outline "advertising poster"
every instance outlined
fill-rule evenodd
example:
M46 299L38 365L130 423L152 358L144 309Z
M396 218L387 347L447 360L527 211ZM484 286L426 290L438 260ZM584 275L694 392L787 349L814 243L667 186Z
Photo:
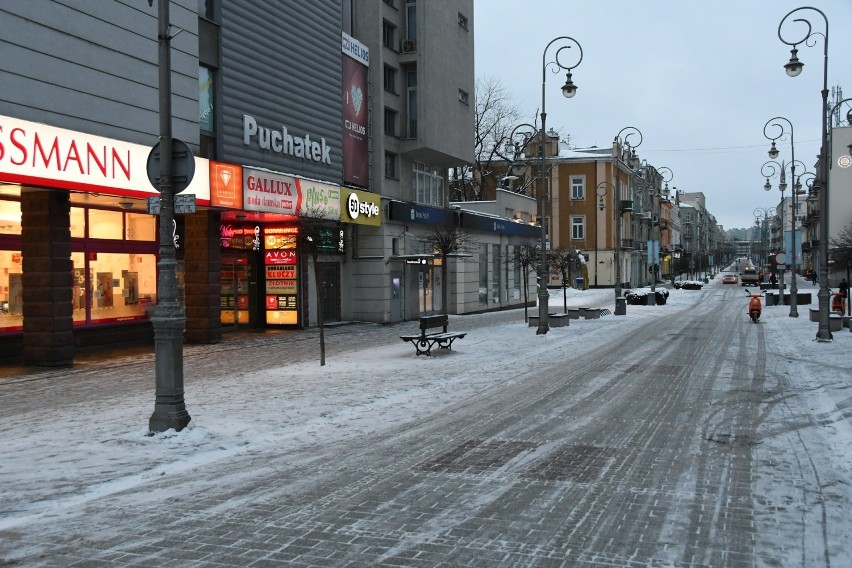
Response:
M243 182L241 166L210 161L210 187L211 195L210 197L211 205L219 207L234 209L241 209L243 204L242 187Z
M301 197L294 177L261 170L243 167L243 208L247 211L266 212L297 216L301 208Z
M290 226L268 226L263 229L265 284L265 297L266 319L267 324L276 325L298 325L298 313L297 244L298 228Z
M302 206L301 213L311 218L331 219L336 220L340 218L341 210L341 191L340 187L315 181L298 178L297 183L302 199Z
M363 44L343 33L342 51L343 83L343 175L345 183L361 187L367 187L369 183L368 138L368 111L367 106L369 51Z

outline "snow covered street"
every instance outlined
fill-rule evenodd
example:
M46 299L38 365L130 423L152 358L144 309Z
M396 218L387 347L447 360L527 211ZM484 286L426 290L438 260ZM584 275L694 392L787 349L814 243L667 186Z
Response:
M190 428L147 437L147 423L154 404L153 356L151 352L85 361L69 370L4 369L0 380L0 566L852 566L852 429L849 428L852 332L835 331L833 343L817 343L807 308L816 306L816 290L800 281L800 291L813 291L812 306L800 306L801 318L788 318L789 307L764 307L760 324L746 317L747 296L740 287L721 285L719 277L701 290L672 290L665 306L628 306L627 315L575 321L539 337L523 321L523 310L450 317L450 330L469 332L452 350L418 358L399 334L411 333L416 322L384 326L360 323L327 329L327 365L320 367L317 329L283 334L230 334L219 346L186 346L186 406L192 418ZM615 308L612 290L569 291L569 305ZM551 312L562 309L562 291L551 291Z

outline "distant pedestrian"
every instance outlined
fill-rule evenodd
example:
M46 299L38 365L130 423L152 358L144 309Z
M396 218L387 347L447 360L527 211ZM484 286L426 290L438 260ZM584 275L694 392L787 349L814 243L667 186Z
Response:
M841 297L846 298L847 298L849 285L844 277L840 282L838 286L839 294L840 292Z
M770 284L773 288L777 288L777 280L776 273L772 272L770 276L770 281L769 279Z
M812 283L815 285L817 284L817 273L815 270L811 270L810 276L811 276Z

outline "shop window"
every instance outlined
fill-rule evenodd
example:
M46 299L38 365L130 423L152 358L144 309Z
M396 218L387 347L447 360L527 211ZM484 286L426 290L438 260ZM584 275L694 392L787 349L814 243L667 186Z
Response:
M0 234L21 235L21 210L19 201L12 201L0 200Z
M136 241L157 241L156 221L156 217L149 214L125 213L126 230L126 239Z
M88 216L89 238L120 240L124 238L122 212L118 211L95 209L88 209Z
M0 250L0 331L20 331L23 326L23 316L22 311L23 301L23 284L22 255L20 251Z
M501 245L497 244L492 244L492 256L491 260L492 264L491 271L492 275L491 286L491 303L498 306L501 302L500 294L502 269L501 268L502 262Z
M117 322L147 318L156 303L156 254L124 253L90 253L76 252L72 254L73 274L73 288L72 299L74 324Z
M479 254L479 305L488 305L488 248L487 244L481 244Z
M70 212L70 232L72 238L85 238L85 209L78 207L71 207Z

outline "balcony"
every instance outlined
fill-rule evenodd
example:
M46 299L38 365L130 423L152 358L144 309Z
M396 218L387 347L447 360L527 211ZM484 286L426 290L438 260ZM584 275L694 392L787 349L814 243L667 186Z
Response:
M621 200L621 212L623 213L628 212L632 212L633 210L633 201L631 200Z
M630 239L622 239L621 242L621 249L624 250L631 250L635 248L635 245L634 240Z

